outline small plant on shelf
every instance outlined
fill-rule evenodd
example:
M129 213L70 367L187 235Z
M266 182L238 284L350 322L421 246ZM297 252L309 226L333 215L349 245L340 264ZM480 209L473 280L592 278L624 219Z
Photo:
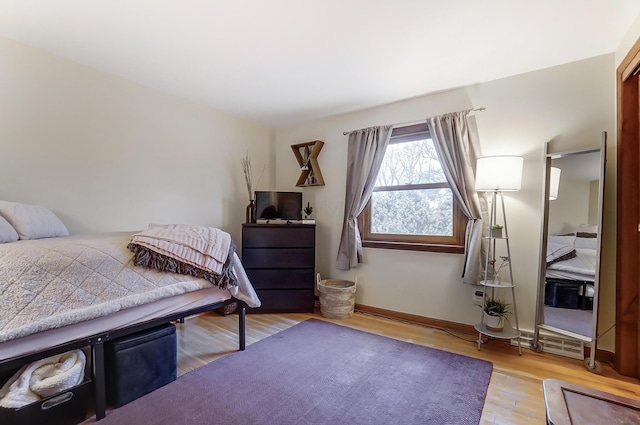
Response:
M306 207L304 207L303 211L305 215L305 218L309 219L313 211L313 208L311 207L309 202L308 202Z
M507 320L507 315L511 313L509 304L502 300L490 298L485 300L483 308L485 320L485 325L489 330L496 331L502 331L503 329L505 320Z
M502 232L503 226L499 224L494 224L491 229L491 235L492 237L501 238L502 236Z

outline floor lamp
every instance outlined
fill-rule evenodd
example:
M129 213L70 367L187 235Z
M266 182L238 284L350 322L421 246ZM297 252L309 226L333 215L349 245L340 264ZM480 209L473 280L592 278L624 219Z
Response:
M492 156L479 158L477 162L476 173L475 190L479 192L492 192L489 229L492 229L497 224L497 198L499 193L501 201L503 225L505 229L505 236L508 235L504 203L503 192L508 191L519 191L521 186L523 163L523 158L515 156ZM485 275L488 268L488 261L485 265Z
M549 200L555 200L558 198L560 178L561 174L561 169L556 167L550 167L550 182L549 189L550 187L549 196Z
M487 241L485 260L484 279L480 283L483 287L483 306L481 316L481 322L475 327L479 331L478 344L479 351L483 334L498 338L518 338L518 348L521 355L520 335L517 312L514 281L511 264L511 255L503 192L508 191L518 191L521 187L523 163L523 158L515 156L493 156L479 158L477 162L475 190L479 192L492 192L489 222L489 233L486 237ZM487 288L491 289L491 298L494 297L495 288L511 288L513 311L515 322L515 329L506 329L502 332L495 332L484 324L484 304L486 300ZM510 283L503 284L496 280L495 265L496 240L504 240L507 252ZM496 235L493 231L494 226L498 224L497 203L498 193L500 197L502 214L502 224L504 228L504 234ZM493 271L490 280L489 276L490 264Z

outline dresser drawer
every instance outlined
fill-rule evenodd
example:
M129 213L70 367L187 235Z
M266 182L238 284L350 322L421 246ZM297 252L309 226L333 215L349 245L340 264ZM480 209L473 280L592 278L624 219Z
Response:
M243 227L243 235L242 239L243 247L257 248L264 247L276 248L280 247L299 248L315 248L315 226L302 226L288 227L288 225L277 225L273 226L259 225L248 227Z
M251 283L255 289L313 289L315 284L314 268L309 269L288 269L284 270L276 269L246 269L247 274Z
M313 268L315 265L315 250L312 248L243 248L242 253L242 262L245 269L260 268Z
M287 312L314 312L314 289L296 289L280 290L274 289L272 290L256 290L257 294L260 299L262 304L260 308L256 309L247 308L247 312L252 313Z

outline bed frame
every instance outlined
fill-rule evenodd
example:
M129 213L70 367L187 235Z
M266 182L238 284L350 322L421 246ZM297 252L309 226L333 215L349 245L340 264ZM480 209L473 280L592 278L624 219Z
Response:
M7 359L0 360L0 373L16 370L27 363L72 350L89 347L91 351L91 360L94 388L95 410L96 420L103 419L106 415L106 379L104 347L105 342L158 326L176 320L183 322L185 317L217 309L234 302L238 302L239 332L239 350L244 351L246 341L245 337L246 307L244 302L232 298L225 301L215 303L149 320L135 325L110 331L71 341L55 346L43 351Z

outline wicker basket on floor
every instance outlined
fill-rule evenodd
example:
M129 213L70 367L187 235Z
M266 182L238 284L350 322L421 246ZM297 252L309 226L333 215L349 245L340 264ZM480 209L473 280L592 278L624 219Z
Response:
M321 280L319 273L317 276L317 288L319 293L320 309L323 316L328 318L337 319L350 318L353 314L354 310L356 287L355 282L346 280L339 280L331 279Z
M238 308L238 303L234 301L226 304L223 306L214 310L222 316L226 316L231 314L235 312Z

